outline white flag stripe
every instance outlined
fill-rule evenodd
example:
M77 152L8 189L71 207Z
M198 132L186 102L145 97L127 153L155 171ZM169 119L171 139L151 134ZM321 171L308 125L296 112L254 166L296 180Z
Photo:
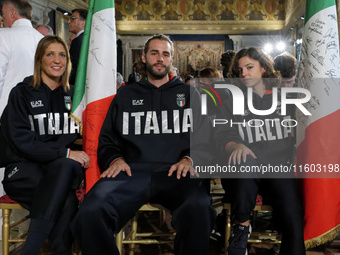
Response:
M109 95L115 94L116 88L116 78L117 74L116 65L116 33L114 17L114 7L96 12L93 16L90 39L87 70L86 87L87 104L106 97Z
M74 110L73 115L78 117L77 118L82 122L83 122L83 112L85 109L87 104L86 101L86 97L85 94L82 98L81 102L80 103L76 109ZM86 91L85 92L86 94Z
M312 98L306 106L312 115L308 116L303 115L299 110L297 113L297 118L299 121L299 127L297 130L297 146L305 139L305 128L314 122L340 109L340 103L333 102L339 102L340 94L340 89L339 80L340 76L339 55L338 29L336 19L336 9L334 5L318 12L309 19L304 28L303 43L301 53L301 62L299 68L299 77L298 81L299 87L308 89L312 93Z

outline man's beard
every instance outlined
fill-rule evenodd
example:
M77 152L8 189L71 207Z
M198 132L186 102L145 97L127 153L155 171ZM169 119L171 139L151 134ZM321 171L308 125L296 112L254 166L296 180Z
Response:
M163 79L167 74L168 76L168 74L170 70L170 64L169 66L163 65L165 64L158 63L151 65L150 63L146 62L146 65L147 71L154 79L158 80ZM165 68L164 72L158 73L160 72L155 72L153 68L155 65L159 65L161 64L164 68L165 66Z

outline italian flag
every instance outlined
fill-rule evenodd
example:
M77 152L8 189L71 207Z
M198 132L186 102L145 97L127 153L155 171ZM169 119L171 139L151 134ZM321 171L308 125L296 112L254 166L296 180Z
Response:
M117 74L116 65L116 36L115 17L114 0L91 0L89 4L88 14L85 27L77 73L71 111L73 115L82 127L83 143L83 149L90 157L90 166L86 171L86 193L90 189L99 178L100 174L97 162L97 155L98 139L101 127L114 94L116 93L116 78Z
M337 171L340 163L340 90L339 41L335 0L307 0L300 63L298 73L298 86L308 89L311 93L312 97L306 106L312 115L307 117L298 111L297 116L298 121L297 134L297 166L305 169L319 166L323 173L322 175L311 174L302 180L305 213L304 224L304 232L306 248L315 247L335 238L340 231L340 172L330 173L330 169ZM323 178L313 178L317 176Z

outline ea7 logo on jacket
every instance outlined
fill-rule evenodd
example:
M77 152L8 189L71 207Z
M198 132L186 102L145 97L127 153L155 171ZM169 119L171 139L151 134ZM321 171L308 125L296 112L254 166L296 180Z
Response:
M131 133L135 135L154 134L170 134L186 133L190 130L192 131L192 108L183 109L183 113L181 115L179 110L167 111L165 110L160 112L159 117L155 111L137 112L123 112L123 122L122 131L123 135L129 135L131 131Z
M31 103L32 108L43 107L44 105L43 106L42 100L37 100L29 102Z
M141 99L139 100L132 100L132 105L137 106L145 104L142 102L145 100Z

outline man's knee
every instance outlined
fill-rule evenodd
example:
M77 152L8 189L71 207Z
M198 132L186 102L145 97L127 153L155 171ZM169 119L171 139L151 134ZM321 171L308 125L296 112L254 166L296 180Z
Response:
M93 192L92 190L92 192L85 196L85 198L79 207L78 214L83 216L84 217L93 217L93 215L97 215L103 211L105 211L106 204L107 202L104 195L99 192Z
M212 208L211 203L211 197L204 191L199 191L197 192L192 192L183 202L179 207L177 211L179 211L177 213L181 215L182 218L185 214L186 215L191 218L195 217L200 218L204 218L208 217L209 218L215 215L215 210Z

